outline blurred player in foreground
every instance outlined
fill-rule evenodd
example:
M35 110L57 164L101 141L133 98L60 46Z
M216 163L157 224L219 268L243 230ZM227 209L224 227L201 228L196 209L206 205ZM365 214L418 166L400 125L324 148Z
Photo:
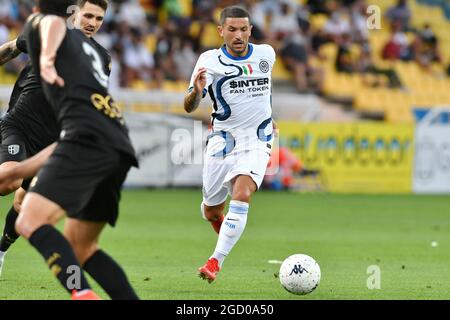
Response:
M252 194L257 191L263 180L270 157L273 138L273 127L271 103L271 93L272 89L271 72L276 57L273 48L268 45L257 45L249 43L252 28L248 12L240 6L226 7L222 12L218 30L225 43L221 48L207 51L200 56L193 73L189 90L184 102L184 108L189 113L194 112L203 97L208 93L213 101L214 112L212 116L212 133L209 135L204 159L203 178L203 199L201 210L204 218L212 223L215 230L219 234L216 248L206 264L199 269L199 275L210 282L214 281L225 259L237 242L245 229ZM224 218L225 203L229 194L231 195L228 213Z
M29 62L19 75L14 87L7 112L0 122L2 141L0 152L0 170L11 168L20 162L36 154L57 140L60 132L54 112L46 100L40 84ZM101 27L108 5L107 0L78 0L77 4L79 9L76 13L76 19L75 24L86 36L91 38L92 44L98 48L105 62L105 71L109 76L111 59L107 51L92 38ZM5 224L0 242L0 277L6 253L19 236L15 230L15 224L25 193L29 186L31 179L18 179L10 185L0 190L0 194L5 195L15 191L14 203L6 216ZM0 65L4 64L18 56L21 52L27 53L25 38L21 34L18 38L5 44L0 47Z
M14 167L0 173L0 189L19 178L37 175L30 184L30 191L26 194L15 228L44 258L53 273L74 299L94 300L99 298L91 289L80 267L88 271L113 299L138 299L121 267L98 247L99 236L107 223L114 226L117 219L121 188L130 166L137 166L135 153L128 136L128 131L121 114L107 90L108 78L103 68L104 62L99 51L80 30L67 28L65 18L68 7L75 1L63 0L39 0L39 14L33 15L26 24L24 33L33 68L40 79L47 99L56 112L61 131L59 140L36 155ZM52 224L65 214L69 217L65 221L65 234L70 239L70 243Z

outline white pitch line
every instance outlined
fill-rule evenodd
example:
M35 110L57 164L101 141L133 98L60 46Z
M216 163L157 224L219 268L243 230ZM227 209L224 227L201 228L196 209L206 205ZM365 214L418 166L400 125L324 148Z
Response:
M268 263L271 264L282 264L283 262L284 261L276 260L268 260Z

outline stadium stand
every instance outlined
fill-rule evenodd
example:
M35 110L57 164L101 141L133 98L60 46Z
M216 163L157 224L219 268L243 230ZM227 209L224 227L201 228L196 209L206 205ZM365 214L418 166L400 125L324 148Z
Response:
M221 40L216 31L219 9L233 3L246 4L253 18L254 29L252 42L270 42L276 49L279 57L274 69L275 88L285 91L318 95L325 101L344 103L360 116L400 123L411 123L413 119L411 110L415 107L429 108L433 106L450 104L450 79L448 73L450 62L450 4L444 0L380 0L373 3L381 10L380 26L368 30L366 22L373 12L366 9L373 4L365 0L316 2L307 0L258 1L190 0L157 1L145 0L112 1L112 7L107 16L105 26L97 40L112 52L114 70L111 77L111 87L116 88L128 88L140 91L156 89L171 93L183 93L188 86L189 77L199 54L206 49L220 46ZM3 0L0 6L0 40L4 42L17 36L31 8L31 1ZM0 68L0 85L12 85L25 62L24 58ZM162 111L162 106L157 104L140 103L131 109L145 111ZM169 110L178 113L181 106L171 105Z

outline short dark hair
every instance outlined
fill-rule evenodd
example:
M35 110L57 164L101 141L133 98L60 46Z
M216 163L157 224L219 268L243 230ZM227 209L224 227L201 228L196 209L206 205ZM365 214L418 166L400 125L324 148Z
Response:
M107 11L109 5L109 1L107 0L78 0L77 3L77 5L81 8L83 8L87 2L97 6L101 7L104 11Z
M223 9L220 16L220 21L221 25L224 25L227 18L246 18L250 19L250 17L249 13L245 8L238 6L230 6Z
M68 8L76 3L76 0L38 0L38 6L41 13L44 14L55 15L63 17L68 17L70 14Z

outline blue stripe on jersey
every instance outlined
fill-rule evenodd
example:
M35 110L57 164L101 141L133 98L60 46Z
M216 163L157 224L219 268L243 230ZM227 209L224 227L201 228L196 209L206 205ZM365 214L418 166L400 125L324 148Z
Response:
M221 56L218 57L220 63L225 66L233 67L237 69L238 70L238 74L236 75L232 75L221 78L217 83L216 87L216 91L217 99L220 103L224 109L224 113L223 114L213 113L213 117L220 121L223 121L227 119L231 116L231 108L227 103L223 97L222 94L221 89L224 83L229 80L237 77L241 76L243 72L241 68L239 66L231 64L227 64L225 63L221 60Z
M236 143L235 139L231 133L224 131L216 131L218 132L214 132L209 135L208 134L206 145L208 145L209 140L213 137L219 135L221 135L225 142L225 146L224 149L212 155L214 157L224 157L232 151L235 147Z
M267 136L265 135L264 130L272 121L272 120L273 119L269 118L265 120L258 126L257 133L258 139L264 142L270 141L272 138L273 133Z
M214 126L215 114L215 113L218 109L217 105L217 101L216 101L214 92L212 84L210 86L209 84L208 91L209 95L213 103L213 108L215 112L214 112L212 117L212 121L211 125Z
M253 52L253 48L252 44L249 43L248 46L248 50L249 48L247 55L240 57L236 57L230 54L226 49L226 45L224 45L221 47L222 51L228 58L236 61L240 61L248 59L252 54Z

